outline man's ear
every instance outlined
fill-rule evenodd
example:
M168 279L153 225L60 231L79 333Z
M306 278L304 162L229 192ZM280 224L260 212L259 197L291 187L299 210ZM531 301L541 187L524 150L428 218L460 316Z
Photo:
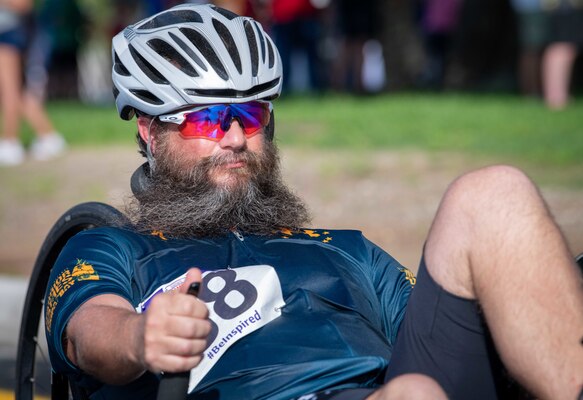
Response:
M139 116L137 119L138 132L140 136L145 143L148 143L150 135L150 146L152 153L155 151L156 143L156 137L153 133L151 129L152 121L151 117Z

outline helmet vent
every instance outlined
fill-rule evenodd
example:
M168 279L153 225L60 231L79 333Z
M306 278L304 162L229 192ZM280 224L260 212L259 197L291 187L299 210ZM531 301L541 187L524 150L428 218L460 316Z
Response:
M165 103L160 99L147 90L135 89L130 89L130 92L141 100L148 103L156 105L161 105Z
M180 30L185 36L199 51L212 67L219 76L225 81L229 78L227 73L219 58L208 41L198 32L192 29L186 28L180 28Z
M169 36L178 44L180 48L190 56L199 67L205 71L207 71L207 67L206 66L195 52L181 39L178 36L171 32L169 32Z
M127 76L131 75L124 65L123 64L116 53L114 53L114 68L115 72L121 75Z
M242 66L241 61L237 47L234 40L229 31L227 27L217 20L213 18L212 22L215 29L219 35L229 54L234 63L240 75L242 72Z
M250 22L247 19L244 23L244 27L250 50L252 71L252 76L256 77L258 72L258 64L259 60L258 59L257 42L255 33L253 28Z
M150 47L162 57L170 63L191 77L195 77L199 76L195 69L193 67L177 50L164 40L158 39L152 39L147 42Z
M175 24L198 22L202 24L203 20L199 13L191 10L175 10L162 13L146 22L138 27L137 29L153 29Z
M273 80L263 84L257 85L247 90L241 91L236 90L232 89L185 89L185 93L189 95L196 96L221 97L230 98L243 98L253 96L259 94L272 88L279 84L280 78L277 78ZM267 99L266 97L263 99Z
M159 72L146 60L138 53L132 45L129 45L128 47L132 56L134 60L138 66L148 77L150 79L154 82L160 84L167 84L169 83L160 72Z
M262 58L262 62L264 63L266 58L265 43L265 38L256 22L254 22L255 27L259 37L260 43L261 52Z
M114 85L112 89L113 94L115 99L117 99L118 96L120 92L119 91L115 85Z
M239 17L239 15L223 8L212 6L211 6L215 11L222 15L226 18L230 20L232 20L235 18Z
M271 68L274 66L275 60L274 50L271 41L267 41L268 54L268 58L269 68Z

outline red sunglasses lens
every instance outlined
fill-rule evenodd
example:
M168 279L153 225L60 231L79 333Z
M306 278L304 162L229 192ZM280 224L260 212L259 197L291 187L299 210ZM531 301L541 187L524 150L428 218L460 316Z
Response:
M239 104L227 104L215 105L187 114L184 122L180 125L179 129L183 137L192 138L204 138L214 140L221 140L230 127L232 120L234 119L238 120L247 137L254 135L260 129L266 126L269 122L270 116L269 104L257 102L250 102Z

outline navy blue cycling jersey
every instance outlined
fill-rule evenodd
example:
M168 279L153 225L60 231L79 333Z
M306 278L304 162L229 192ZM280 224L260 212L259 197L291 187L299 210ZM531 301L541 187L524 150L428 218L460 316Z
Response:
M62 337L69 318L82 303L96 295L112 293L127 299L139 312L146 310L150 298L158 292L176 287L189 267L198 267L205 273L200 298L207 303L211 317L217 317L204 359L213 367L199 374L200 379L193 392L197 399L286 399L330 388L374 387L381 384L414 279L413 275L388 254L365 238L358 230L283 230L271 236L244 235L234 232L222 237L193 239L166 239L160 231L147 235L123 229L108 227L81 232L69 241L60 255L51 274L45 304L46 331L53 368L78 380L84 374L66 358L62 346ZM156 379L142 379L140 385L156 385ZM269 305L260 309L261 301ZM264 295L272 300L261 300Z

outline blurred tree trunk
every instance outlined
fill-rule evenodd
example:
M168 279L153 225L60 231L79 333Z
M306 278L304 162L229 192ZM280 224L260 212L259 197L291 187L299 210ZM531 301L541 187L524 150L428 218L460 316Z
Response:
M388 90L400 90L412 87L424 64L424 55L422 45L415 25L414 10L414 0L384 0L379 3L380 18L383 22L380 28L380 40L383 46L383 51L385 60Z

